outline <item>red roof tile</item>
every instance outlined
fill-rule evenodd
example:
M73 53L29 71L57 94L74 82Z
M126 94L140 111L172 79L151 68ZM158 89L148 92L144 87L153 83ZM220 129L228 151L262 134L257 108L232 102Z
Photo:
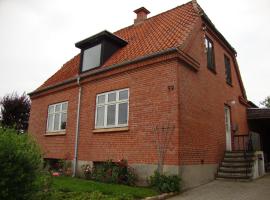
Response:
M115 32L114 34L128 42L126 46L122 48L112 55L101 67L104 67L130 60L174 47L179 46L185 42L185 40L192 30L197 19L200 17L198 13L191 2L185 4L152 17L137 25L132 25ZM79 73L80 54L79 54L65 64L51 77L40 86L36 91L40 90L63 81L76 77Z

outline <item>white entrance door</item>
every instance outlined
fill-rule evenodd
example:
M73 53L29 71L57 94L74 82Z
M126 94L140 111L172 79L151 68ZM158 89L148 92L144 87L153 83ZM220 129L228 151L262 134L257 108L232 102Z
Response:
M227 106L226 105L224 109L225 113L225 121L226 137L226 149L227 151L231 151L232 150L231 137L231 125L230 112L230 108Z

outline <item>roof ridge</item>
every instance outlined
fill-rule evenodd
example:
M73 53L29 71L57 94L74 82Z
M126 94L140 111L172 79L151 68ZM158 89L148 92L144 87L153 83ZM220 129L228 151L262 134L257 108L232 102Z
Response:
M195 11L201 16L204 12L204 11L198 3L197 0L192 0L192 4Z
M163 15L164 14L172 11L180 8L186 6L186 5L191 3L193 1L190 1L184 4L180 5L179 5L175 7L165 11L157 14L157 15L152 16L146 19L145 21L149 20L160 15Z
M189 1L183 4L177 6L170 9L157 14L148 18L144 20L145 22L150 20L154 18L164 14L180 8L185 6L193 2L193 0L191 1ZM119 32L125 29L127 29L135 26L133 25L135 24L131 24L131 25L124 27L112 33L117 34L117 32ZM138 26L143 24L145 23L140 23L142 24L135 25Z

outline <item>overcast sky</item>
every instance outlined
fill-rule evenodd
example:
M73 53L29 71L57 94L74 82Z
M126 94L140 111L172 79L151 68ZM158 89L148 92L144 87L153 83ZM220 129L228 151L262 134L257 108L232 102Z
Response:
M74 43L99 32L105 29L112 32L132 24L135 17L134 10L144 5L150 11L152 16L187 2L187 0L115 0L113 1L99 0L0 0L0 97L8 93L15 91L20 93L25 92L31 92L39 86L67 61L80 52L79 49L75 48ZM270 94L270 0L225 0L221 1L213 0L198 0L198 2L208 15L215 25L237 51L238 55L237 57L248 98L258 104L262 100Z

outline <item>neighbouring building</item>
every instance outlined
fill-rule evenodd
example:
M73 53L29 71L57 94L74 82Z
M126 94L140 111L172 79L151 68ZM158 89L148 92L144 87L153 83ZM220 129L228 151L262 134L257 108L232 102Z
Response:
M247 99L236 58L236 51L216 28L196 1L192 1L147 19L149 11L143 7L133 11L138 15L133 24L113 33L104 31L74 44L81 52L65 64L52 76L38 88L30 94L32 103L29 128L29 132L36 137L44 152L45 158L66 159L73 161L74 170L80 171L82 164L104 161L110 159L117 161L121 159L127 159L129 164L134 167L142 182L156 170L158 158L155 143L154 127L169 124L174 127L169 144L165 159L164 171L175 174L179 174L183 180L184 187L193 187L214 179L219 165L224 156L224 151L233 151L235 143L234 135L247 135L249 131L247 116L247 108L253 107Z

